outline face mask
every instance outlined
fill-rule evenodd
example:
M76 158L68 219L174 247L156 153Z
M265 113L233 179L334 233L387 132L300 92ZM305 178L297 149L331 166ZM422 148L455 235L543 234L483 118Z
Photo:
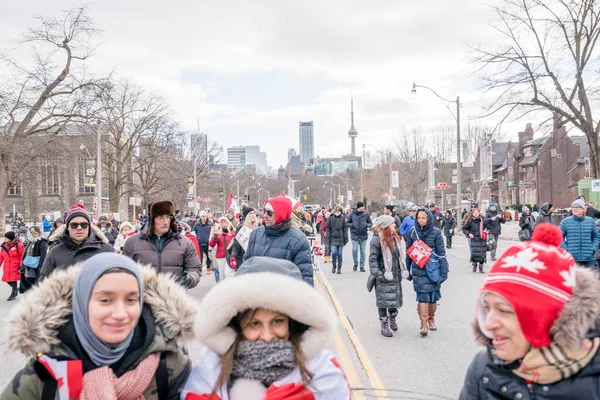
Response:
M335 213L336 216L340 216L341 214L342 213L338 211L336 212Z

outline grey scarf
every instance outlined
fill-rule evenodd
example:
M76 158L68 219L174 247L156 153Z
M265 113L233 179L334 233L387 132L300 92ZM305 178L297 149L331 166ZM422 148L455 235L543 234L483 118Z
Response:
M384 278L388 281L393 281L393 274L392 270L393 262L393 257L392 250L387 245L383 237L383 232L379 232L380 246L381 246L383 262L384 262ZM401 245L394 236L395 248L398 252L398 260L402 278L407 279L409 274L401 256Z
M278 340L268 342L263 342L243 341L238 346L234 360L232 371L232 375L238 378L242 378L260 381L267 387L276 381L286 376L294 370L297 366L293 346L290 341Z
M128 349L133 337L133 330L125 340L118 344L109 344L99 339L93 332L89 323L88 306L95 284L106 271L112 268L120 268L130 272L138 279L140 294L140 306L142 308L144 284L141 270L135 262L127 257L114 253L101 253L92 257L83 263L81 270L74 284L72 304L74 325L78 339L93 363L98 366L110 366L122 358Z

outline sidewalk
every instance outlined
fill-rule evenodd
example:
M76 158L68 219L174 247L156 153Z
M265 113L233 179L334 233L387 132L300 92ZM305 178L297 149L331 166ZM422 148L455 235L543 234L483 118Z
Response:
M518 237L518 233L520 229L518 221L510 221L502 225L502 232L500 238L506 240L510 240L519 241Z

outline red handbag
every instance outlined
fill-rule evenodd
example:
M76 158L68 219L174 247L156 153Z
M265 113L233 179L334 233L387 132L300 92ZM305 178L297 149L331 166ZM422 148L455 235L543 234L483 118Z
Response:
M420 268L424 268L427 263L431 257L433 251L426 243L419 239L412 244L407 250L407 253L411 260L417 264Z

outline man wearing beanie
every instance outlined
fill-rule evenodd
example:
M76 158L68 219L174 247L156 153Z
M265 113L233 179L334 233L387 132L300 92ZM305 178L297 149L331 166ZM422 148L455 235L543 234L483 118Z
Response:
M173 203L169 200L164 200L151 203L148 222L140 232L130 237L125 243L123 254L141 264L149 264L159 272L169 273L185 288L193 288L199 283L201 275L201 266L199 256L192 242L183 234L178 233L177 222Z
M41 267L40 274L40 279L47 277L56 269L62 269L86 260L96 254L106 252L113 252L114 250L106 237L99 228L92 224L91 218L82 204L74 204L67 212L65 218L65 224L57 228L48 240L55 243L48 252Z
M600 399L600 356L598 352L600 345L600 332L597 327L600 314L600 282L593 271L577 266L570 254L558 247L563 240L560 229L548 223L542 223L536 228L530 241L519 243L510 247L491 268L478 295L476 317L473 326L478 344L486 347L476 355L468 370L459 400L497 399Z
M357 271L357 267L359 266L358 254L358 250L360 247L360 271L365 272L364 263L365 265L365 250L368 237L368 229L372 227L372 222L370 216L365 211L365 207L363 202L359 201L356 205L356 207L352 213L348 216L347 220L351 235L352 247L352 253L354 264L353 271Z
M303 280L313 286L313 269L309 242L305 235L298 229L292 226L292 202L288 198L280 196L268 199L262 204L264 224L253 231L251 235L243 258L244 262L255 256L264 256L285 259L297 265L301 272Z
M384 215L388 215L394 217L396 226L399 227L401 226L401 222L402 222L399 216L394 212L395 206L393 205L386 205L383 211Z
M597 271L598 267L594 254L600 244L600 234L593 218L586 216L585 203L582 199L576 199L571 205L573 215L564 219L559 225L564 237L561 247L569 252L578 263L586 267L591 268Z
M199 243L202 256L200 257L201 265L204 260L206 263L206 270L207 274L211 274L211 267L212 263L209 256L209 243L211 235L212 226L213 224L209 217L208 213L204 210L199 213L199 218L196 222L192 228L196 235L196 237ZM215 275L215 280L217 277Z

